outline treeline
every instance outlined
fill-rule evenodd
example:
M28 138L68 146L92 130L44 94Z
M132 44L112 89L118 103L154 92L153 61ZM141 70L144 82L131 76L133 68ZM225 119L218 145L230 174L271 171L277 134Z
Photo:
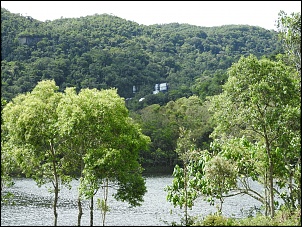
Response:
M233 25L209 28L177 23L146 26L114 16L106 14L67 19L62 18L52 21L41 22L32 18L12 13L1 7L1 22L2 26L1 39L1 94L3 98L9 101L18 94L31 91L39 81L53 78L62 91L67 87L76 87L78 91L83 88L94 88L101 89L114 87L118 89L118 94L125 98L132 98L128 108L136 110L150 104L163 103L183 97L188 97L194 94L203 97L221 92L221 85L225 82L225 78L218 80L214 78L215 73L224 74L226 70L243 55L253 54L258 57L265 56L272 57L281 52L281 46L276 32L253 26ZM156 83L169 83L169 91L163 100L155 96L150 97ZM139 98L147 97L149 101L145 104L138 102ZM134 85L137 89L136 93L132 93Z

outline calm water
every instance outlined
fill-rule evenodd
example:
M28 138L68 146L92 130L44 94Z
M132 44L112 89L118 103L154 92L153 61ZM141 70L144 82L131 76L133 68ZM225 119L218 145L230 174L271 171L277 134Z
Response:
M145 195L143 204L139 207L130 208L128 203L118 202L111 195L108 199L108 204L111 211L107 213L105 225L110 226L164 226L171 225L172 222L180 223L180 220L183 215L183 210L173 207L172 204L166 201L167 194L164 190L165 185L171 185L173 178L172 176L156 176L152 177L146 177L146 186L148 191ZM14 200L15 205L7 205L1 204L1 226L52 226L54 222L54 218L52 204L52 194L49 193L46 186L38 187L32 179L19 178L15 180L15 185L9 190L15 194ZM59 197L58 212L58 226L64 226L77 225L77 217L78 213L77 204L77 191L78 181L72 181L72 190L62 187ZM237 196L226 198L222 211L225 216L230 216L238 218L246 216L246 212L255 206L260 207L259 202L247 196ZM208 214L216 212L216 208L201 199L195 201L195 206L189 212L190 215L200 215L202 217ZM89 205L87 201L83 205L83 213L81 225L90 225ZM100 211L95 204L94 217L94 226L101 226L102 224ZM99 192L95 197L95 201L102 196Z

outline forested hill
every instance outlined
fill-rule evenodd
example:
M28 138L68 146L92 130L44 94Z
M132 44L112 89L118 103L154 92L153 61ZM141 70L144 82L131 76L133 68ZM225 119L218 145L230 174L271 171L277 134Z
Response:
M220 86L226 79L225 73L232 63L237 62L241 55L253 54L259 57L264 56L271 57L282 51L275 31L253 26L241 25L232 25L216 27L202 27L177 23L146 26L111 15L106 14L89 16L77 18L63 18L52 21L42 22L32 18L12 13L1 7L1 97L10 100L17 94L30 91L36 86L37 82L43 79L54 79L62 91L68 86L77 87L78 90L86 87L99 89L112 87L116 87L121 97L138 99L142 97L151 97L156 83L169 83L168 101L196 93L201 96L212 95L219 92ZM136 93L132 92L135 85Z

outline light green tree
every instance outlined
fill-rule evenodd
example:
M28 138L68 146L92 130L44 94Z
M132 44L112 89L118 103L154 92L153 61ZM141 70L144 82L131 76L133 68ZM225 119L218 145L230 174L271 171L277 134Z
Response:
M225 198L229 192L233 189L237 187L237 169L235 165L225 158L220 155L216 155L209 160L209 161L205 163L204 174L205 181L207 182L206 186L207 190L206 196L210 197L209 201L214 202L213 198L219 199L219 205L217 205L217 209L219 214L223 213L222 212L222 208Z
M133 206L140 205L146 190L144 178L141 175L143 169L138 162L138 154L141 149L146 149L150 139L141 133L140 128L134 123L130 117L124 101L117 93L116 89L99 90L95 89L82 89L77 95L74 88L67 89L58 109L62 135L68 136L69 140L65 142L66 147L70 147L74 152L73 158L76 158L70 163L79 163L80 169L74 169L80 171L79 200L78 198L79 210L78 223L80 226L81 213L80 202L82 197L90 199L90 225L93 225L93 200L94 196L101 187L103 190L103 198L97 201L102 213L102 224L105 224L106 213L109 209L107 202L109 186L117 190L114 198L129 202Z
M184 223L186 226L192 224L187 210L193 207L195 201L199 195L199 190L195 190L197 186L200 190L204 189L204 184L205 182L203 178L204 174L203 170L205 162L208 161L209 157L208 152L200 153L196 146L192 140L192 136L190 131L182 127L180 129L180 135L177 141L177 146L176 151L180 160L182 161L182 166L176 165L172 174L174 178L171 185L165 186L165 191L167 191L167 201L171 202L174 207L179 206L180 208L184 208Z
M58 117L56 110L62 96L62 94L58 92L58 88L53 81L40 81L31 93L24 94L20 94L5 106L3 110L3 119L8 135L9 140L8 142L11 146L13 156L16 163L27 177L32 177L36 182L40 186L47 183L51 183L50 189L54 194L54 200L53 204L54 214L54 224L56 227L58 218L57 208L58 198L61 184L68 184L70 179L64 172L64 160L65 151L62 146L64 139L59 133Z

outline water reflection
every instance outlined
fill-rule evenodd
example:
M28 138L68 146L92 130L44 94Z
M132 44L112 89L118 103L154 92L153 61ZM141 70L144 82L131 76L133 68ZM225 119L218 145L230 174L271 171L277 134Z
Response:
M183 211L178 208L174 208L171 203L166 201L167 194L164 190L165 185L171 185L173 178L172 176L156 176L152 177L146 177L146 186L148 191L145 195L143 204L139 207L130 207L129 204L117 201L111 196L107 199L110 210L106 217L106 226L114 226L118 225L123 226L164 226L171 225L172 222L180 223L181 216L183 215ZM53 225L54 218L52 205L53 199L53 194L50 194L46 186L37 187L35 182L31 179L20 178L22 179L15 179L15 185L9 190L16 195L13 200L16 205L9 205L1 204L1 225L12 226L46 226ZM68 226L73 225L77 225L77 217L78 213L77 202L77 191L78 181L73 180L72 183L72 189L68 190L66 187L62 187L59 197L58 210L58 225ZM247 210L254 206L260 206L259 202L247 196L228 197L225 201L222 212L225 216L243 217L242 209ZM201 199L195 201L195 206L189 212L190 215L200 215L204 216L208 214L216 211L216 208L210 205ZM82 225L89 225L89 202L84 200L83 207ZM94 218L94 226L102 226L100 210L97 210L95 203ZM95 197L95 201L102 196L100 191ZM113 194L112 189L109 194Z

